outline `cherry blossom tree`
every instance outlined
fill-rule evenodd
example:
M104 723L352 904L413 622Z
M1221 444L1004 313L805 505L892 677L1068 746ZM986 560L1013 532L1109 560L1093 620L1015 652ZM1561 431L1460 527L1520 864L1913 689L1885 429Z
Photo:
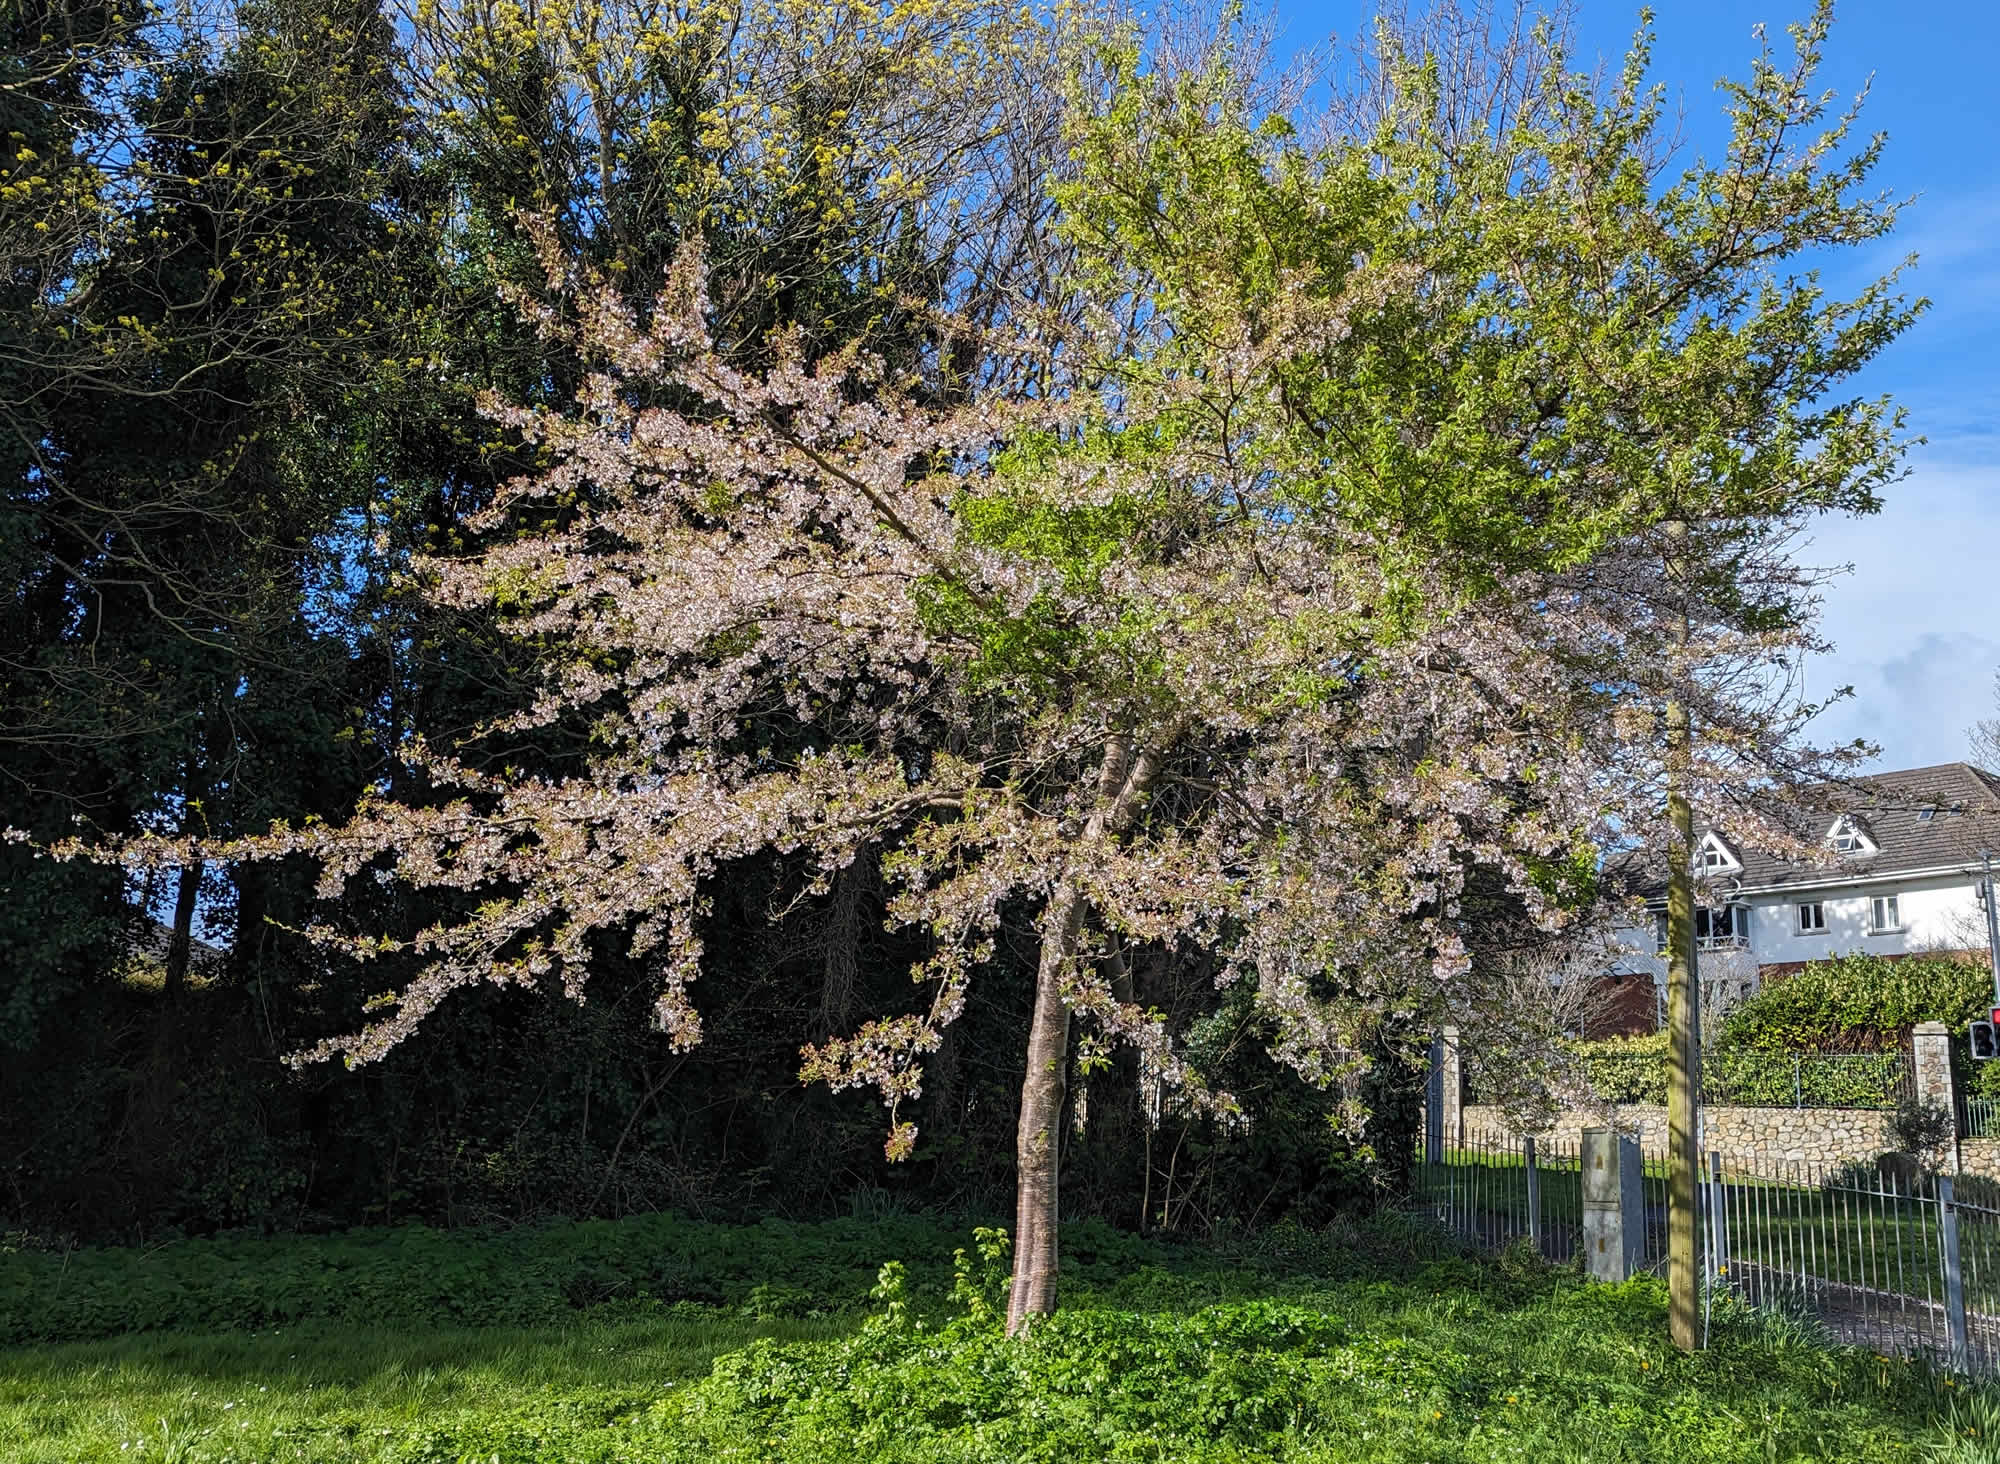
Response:
M635 301L544 235L546 263L576 315L539 314L595 366L571 403L490 409L546 465L496 498L468 550L420 566L438 601L491 615L539 658L538 698L455 748L410 748L426 797L382 793L343 825L287 830L206 857L311 854L329 901L365 877L463 893L461 912L405 940L314 933L358 957L414 952L424 970L312 1057L378 1058L461 987L492 981L585 995L594 946L614 938L658 968L658 1024L677 1046L699 1042L704 901L734 859L776 850L819 892L854 860L879 864L893 920L928 932L913 1005L804 1052L803 1076L880 1095L894 1157L917 1145L924 1062L963 1007L1004 917L1032 917L1040 946L1020 1108L1012 1329L1055 1306L1059 1142L1070 1066L1130 1043L1152 1078L1226 1110L1122 976L1135 947L1201 948L1228 984L1249 983L1281 1058L1322 1083L1352 1075L1383 1020L1507 1021L1507 983L1482 982L1465 897L1472 881L1506 896L1526 944L1584 943L1606 914L1596 849L1661 826L1658 706L1672 700L1705 732L1683 782L1706 796L1822 764L1773 671L1810 638L1810 584L1766 529L1818 507L1865 507L1894 462L1896 417L1880 403L1818 403L1906 318L1885 290L1837 304L1775 263L1887 228L1885 207L1848 201L1874 155L1843 163L1834 139L1795 150L1786 129L1813 120L1796 73L1760 67L1742 93L1729 165L1663 180L1642 38L1622 79L1601 91L1570 72L1552 32L1523 30L1457 90L1386 32L1366 128L1263 114L1227 33L1172 65L1113 32L1076 57L1057 207L1071 262L1066 285L967 321L938 316L934 349L892 365L860 335L834 350L781 330L745 348L720 332L700 241L685 244L657 301ZM517 772L501 750L558 724L589 729L583 765ZM188 858L190 847L153 844L122 858Z

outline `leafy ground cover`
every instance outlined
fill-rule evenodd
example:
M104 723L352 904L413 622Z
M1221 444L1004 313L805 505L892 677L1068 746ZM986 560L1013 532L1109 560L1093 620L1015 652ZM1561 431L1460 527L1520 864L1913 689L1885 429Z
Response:
M677 1464L1061 1460L1562 1461L1973 1460L1991 1458L1992 1409L1960 1382L1908 1363L1824 1347L1806 1326L1730 1310L1709 1353L1682 1359L1665 1342L1664 1293L1655 1281L1600 1288L1521 1256L1476 1261L1403 1224L1276 1235L1207 1252L1117 1237L1075 1268L1069 1306L1022 1342L1002 1338L995 1314L1003 1256L986 1235L982 1255L952 1268L950 1250L981 1251L974 1237L917 1221L766 1230L762 1238L676 1231L735 1301L621 1297L521 1321L467 1327L445 1312L425 1322L332 1315L205 1335L168 1331L0 1351L0 1458L30 1464L146 1459L192 1464L492 1464ZM426 1232L259 1243L298 1271L317 1246L336 1256L370 1245L385 1273L401 1248L411 1275L461 1246L537 1256L577 1226L527 1236L439 1237ZM851 1266L826 1263L816 1290L812 1268L848 1245L912 1239L917 1266L891 1266L856 1310ZM69 1258L80 1291L162 1259L92 1253ZM720 1259L732 1244L775 1247L786 1281L734 1276ZM189 1315L210 1315L195 1257L246 1257L218 1243L190 1248L168 1268L190 1291ZM653 1220L624 1226L657 1239Z

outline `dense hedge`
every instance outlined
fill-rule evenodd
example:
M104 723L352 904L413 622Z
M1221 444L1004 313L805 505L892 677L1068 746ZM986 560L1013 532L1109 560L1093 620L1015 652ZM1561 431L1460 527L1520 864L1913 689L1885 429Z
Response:
M1730 1010L1717 1036L1720 1048L1873 1050L1900 1044L1916 1023L1937 1020L1955 1028L1983 1014L1992 1004L1993 978L1985 965L1937 957L1912 957L1893 961L1861 953L1806 964L1799 972L1764 983L1756 993Z
M1900 1051L1852 1053L1814 1051L1794 1052L1716 1048L1705 1054L1702 1077L1704 1100L1718 1105L1893 1108L1903 1091L1906 1060ZM1607 1102L1660 1105L1666 1102L1667 1074L1664 1040L1644 1045L1598 1043L1585 1046L1581 1056L1592 1091Z
M1942 958L1885 959L1865 954L1811 963L1797 973L1768 982L1728 1013L1704 1054L1703 1089L1708 1102L1749 1106L1894 1108L1903 1088L1907 1033L1918 1022L1939 1021L1956 1028L1984 1012L1992 995L1991 975L1984 966ZM1594 1092L1608 1102L1663 1104L1666 1098L1666 1033L1579 1044L1584 1070ZM1978 1092L2000 1083L1999 1063L1959 1075Z

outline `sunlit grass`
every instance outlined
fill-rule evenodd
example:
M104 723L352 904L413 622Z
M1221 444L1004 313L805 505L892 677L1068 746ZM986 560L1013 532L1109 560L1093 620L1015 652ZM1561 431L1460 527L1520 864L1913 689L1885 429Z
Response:
M586 1434L652 1403L672 1384L705 1373L716 1355L762 1337L807 1341L837 1336L853 1323L827 1319L767 1321L671 1314L585 1320L564 1328L395 1331L315 1323L256 1335L189 1336L162 1334L0 1352L0 1457L12 1464L73 1464L114 1459L339 1461L405 1460L420 1437L501 1413L544 1412L552 1424Z
M630 1300L576 1310L542 1325L436 1326L388 1314L377 1324L328 1319L222 1334L161 1330L103 1340L0 1349L0 1460L8 1464L95 1464L116 1459L208 1464L1009 1464L1022 1460L1146 1459L1183 1464L1542 1461L1761 1464L1768 1459L1894 1464L1917 1458L1961 1459L1966 1385L1914 1363L1825 1348L1816 1333L1734 1307L1718 1314L1715 1349L1683 1358L1666 1341L1664 1288L1653 1279L1601 1288L1517 1252L1495 1263L1468 1259L1437 1230L1393 1216L1318 1232L1281 1229L1257 1238L1255 1265L1241 1252L1147 1252L1077 1261L1062 1315L1023 1344L947 1300L941 1278L910 1294L914 1312L896 1328L842 1301L849 1284L827 1245L791 1234L787 1286L760 1283L744 1301L724 1306ZM226 1281L253 1256L294 1266L351 1255L355 1237L291 1237L281 1247L189 1249L173 1274L193 1285L209 1261ZM474 1252L517 1257L505 1235L439 1237L411 1231L369 1241L410 1260L457 1259L467 1286L499 1278ZM122 1258L95 1256L100 1294ZM719 1251L753 1238L717 1233ZM999 1271L979 1283L997 1298Z

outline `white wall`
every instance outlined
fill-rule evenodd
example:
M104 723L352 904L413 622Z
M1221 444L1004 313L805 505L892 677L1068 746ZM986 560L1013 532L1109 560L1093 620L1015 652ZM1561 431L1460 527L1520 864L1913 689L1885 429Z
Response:
M1892 956L1931 950L1972 948L1985 943L1984 918L1972 884L1962 875L1934 879L1787 893L1782 899L1762 895L1751 900L1751 948L1760 963L1806 961L1859 952ZM1870 902L1877 894L1896 894L1902 930L1880 934L1870 933ZM1810 898L1822 902L1827 930L1809 935L1797 934L1797 905Z
M1657 983L1665 983L1667 963L1659 954L1656 922L1649 917L1644 924L1616 928L1614 938L1622 952L1610 968L1617 973L1638 973L1652 976Z
M1929 879L1753 896L1739 902L1750 906L1750 955L1760 964L1816 960L1858 952L1892 956L1932 950L1979 949L1986 943L1984 916L1972 884L1965 875L1952 875ZM1664 983L1666 963L1657 953L1656 929L1652 921L1620 929L1616 935L1623 952L1612 969L1647 974ZM1869 933L1870 900L1877 894L1896 893L1903 930L1878 935ZM1796 905L1810 898L1823 903L1827 929L1811 935L1798 935ZM1719 953L1704 953L1704 962L1713 963Z

